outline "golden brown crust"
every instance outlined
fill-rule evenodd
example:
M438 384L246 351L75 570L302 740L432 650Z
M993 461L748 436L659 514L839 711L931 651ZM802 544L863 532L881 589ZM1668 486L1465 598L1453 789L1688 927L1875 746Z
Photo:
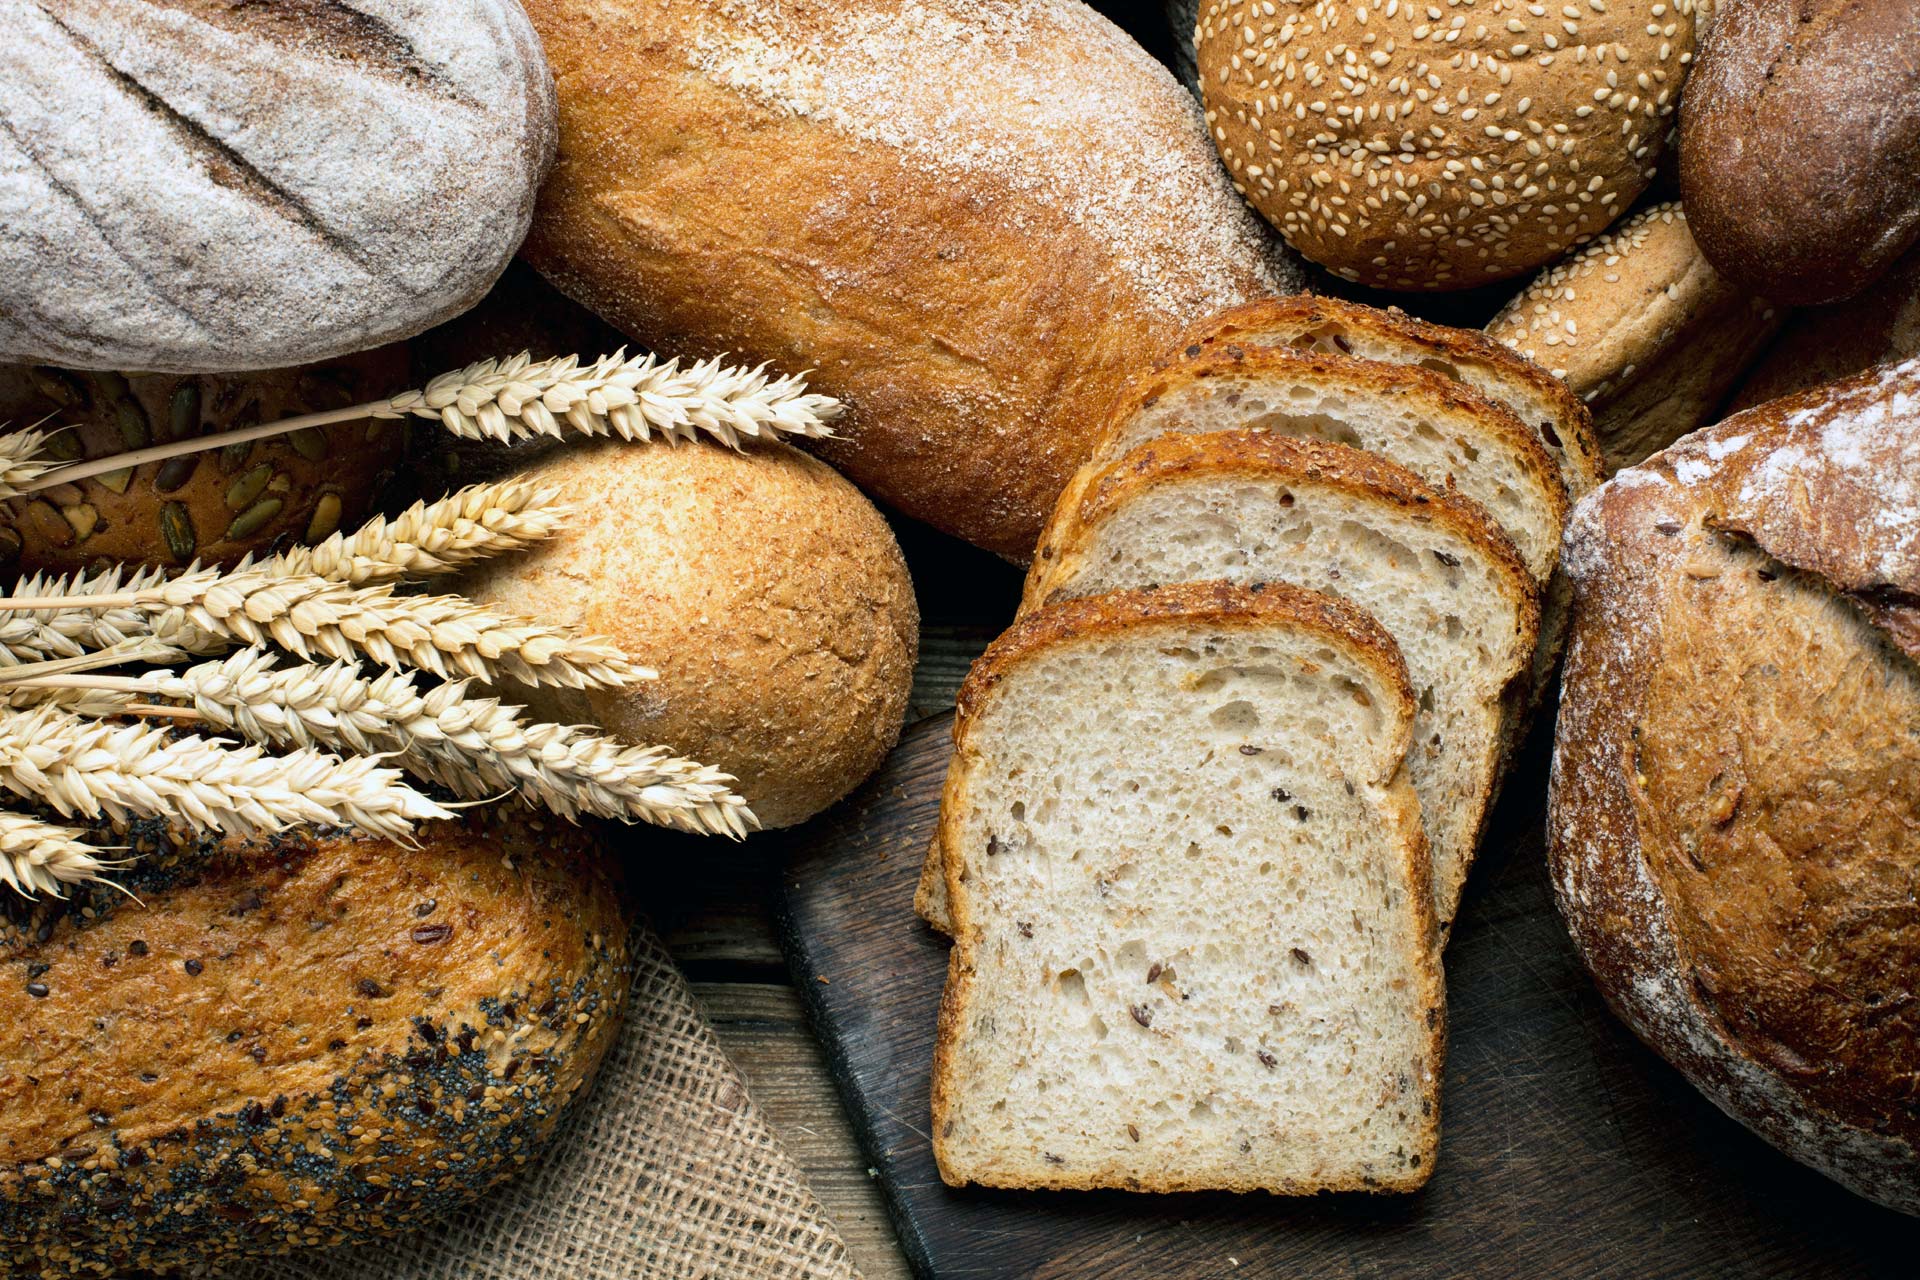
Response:
M465 1203L539 1152L570 1101L583 1093L618 1025L628 978L625 917L595 841L578 827L494 808L421 829L419 849L338 832L297 831L265 842L196 842L149 823L134 832L142 859L129 880L137 903L104 892L0 915L0 1114L0 1250L28 1275L69 1276L246 1257L391 1233Z
M1581 508L1568 541L1577 605L1552 776L1549 853L1560 907L1603 994L1632 1027L1720 1106L1782 1148L1873 1199L1920 1213L1920 1125L1910 1104L1916 1012L1908 990L1920 943L1912 906L1920 885L1920 677L1896 617L1920 580L1920 361L1763 407L1706 430L1621 476Z
M548 618L609 638L659 677L622 690L523 691L545 717L566 722L590 720L628 742L656 743L729 772L765 827L800 823L851 790L871 772L896 742L907 706L918 642L918 614L911 577L886 521L854 487L821 461L781 445L756 445L741 453L707 442L644 449L613 442L573 445L543 457L526 474L554 486L584 514L574 527L534 549L484 565L460 579L462 591L520 614Z
M1355 332L1425 351L1434 359L1420 366L1446 377L1457 377L1451 365L1481 371L1504 382L1522 384L1552 409L1552 422L1537 423L1548 449L1559 449L1562 474L1571 498L1577 500L1602 479L1601 455L1588 408L1566 383L1526 357L1479 331L1431 324L1394 308L1382 309L1320 295L1303 294L1287 297L1260 299L1229 308L1188 328L1178 348L1186 359L1199 356L1207 348L1224 345L1283 345L1306 347L1318 341L1352 355L1344 339ZM1518 416L1519 405L1507 405Z
M11 499L0 507L0 571L67 573L111 564L180 567L194 560L223 564L298 542L312 542L361 521L402 456L406 433L402 423L362 419L221 450L192 454ZM0 425L62 427L48 442L47 454L59 460L94 458L185 437L365 402L396 393L409 384L406 348L396 345L298 369L203 375L90 373L46 368L0 367Z
M856 6L810 0L753 6L538 0L528 6L556 74L562 140L525 254L563 289L654 348L691 357L733 352L796 373L849 406L821 454L891 506L1023 563L1053 499L1088 447L1084 429L1138 360L1200 314L1252 295L1297 287L1297 277L1218 173L1191 101L1164 70L1089 8L1023 0L887 0Z

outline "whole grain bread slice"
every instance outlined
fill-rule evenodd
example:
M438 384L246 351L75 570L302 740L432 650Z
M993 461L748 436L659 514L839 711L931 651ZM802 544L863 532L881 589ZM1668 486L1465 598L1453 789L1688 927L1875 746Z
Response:
M1413 1190L1430 1175L1436 1149L1445 1016L1425 842L1404 765L1416 703L1394 641L1363 612L1337 598L1281 584L1251 588L1209 582L1067 600L1025 616L976 663L962 692L941 818L956 931L935 1054L932 1145L944 1180L1004 1187L1258 1190L1297 1194L1332 1189Z

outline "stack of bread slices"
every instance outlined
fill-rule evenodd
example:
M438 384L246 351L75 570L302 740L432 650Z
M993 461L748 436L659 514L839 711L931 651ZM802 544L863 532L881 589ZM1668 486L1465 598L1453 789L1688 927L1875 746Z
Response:
M1209 320L1119 399L1038 544L1017 624L981 657L962 692L941 818L916 906L955 938L934 1072L935 1153L948 1182L1020 1187L1267 1190L1410 1189L1426 1181L1436 1152L1445 1013L1440 953L1503 770L1558 656L1566 611L1556 555L1570 503L1599 482L1599 454L1585 408L1556 378L1483 336L1323 297L1252 302Z

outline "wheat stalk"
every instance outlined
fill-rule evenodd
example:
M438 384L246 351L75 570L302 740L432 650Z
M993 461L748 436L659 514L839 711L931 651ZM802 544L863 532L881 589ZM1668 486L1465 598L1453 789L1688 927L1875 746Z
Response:
M368 678L347 664L277 668L271 655L255 649L178 672L156 672L134 677L55 677L29 686L120 690L185 701L208 723L258 742L299 747L324 746L362 754L390 754L401 767L466 797L483 798L511 789L571 820L584 813L627 821L644 821L698 833L743 836L758 825L744 801L730 789L730 776L657 747L625 745L578 727L526 721L496 698L469 696L467 681L449 682L421 693L410 674L388 672Z
M40 893L63 898L65 885L104 881L100 872L126 863L100 858L100 851L83 843L79 830L47 823L23 814L0 811L0 883L29 899Z
M18 486L22 494L175 456L271 437L299 429L367 418L428 417L460 437L506 441L564 435L566 427L585 435L648 441L657 434L671 441L707 434L736 449L744 438L826 437L843 407L833 398L808 392L800 376L768 378L764 365L750 369L709 360L682 368L677 358L662 363L651 355L628 358L623 350L584 365L573 355L537 361L525 352L505 360L486 360L432 379L426 386L382 400L162 444L52 468Z
M48 434L35 429L27 428L0 436L0 500L16 497L40 487L35 482L58 463L39 460Z
M353 585L446 574L478 560L514 551L553 536L572 512L559 501L559 490L522 478L471 486L431 503L418 502L394 518L375 516L349 536L337 532L312 547L295 547L260 563L277 577L305 573Z
M268 757L256 746L239 746L195 735L176 736L144 724L111 725L44 704L27 710L0 710L0 786L46 803L63 816L110 817L120 821L141 815L184 819L199 829L240 833L271 833L299 823L355 826L390 839L405 837L415 821L453 816L406 784L399 772L368 758L341 758L309 749Z

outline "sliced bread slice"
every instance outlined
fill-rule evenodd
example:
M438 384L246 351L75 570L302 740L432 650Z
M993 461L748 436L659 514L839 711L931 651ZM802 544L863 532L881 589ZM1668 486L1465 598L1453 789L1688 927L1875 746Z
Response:
M941 818L956 931L934 1060L932 1145L944 1180L1004 1187L1264 1190L1292 1194L1332 1189L1413 1190L1429 1176L1436 1153L1445 1010L1425 844L1404 764L1415 707L1403 664L1389 636L1360 610L1336 598L1283 585L1239 588L1212 582L1065 601L1024 617L978 661L962 691Z
M1522 711L1538 627L1537 587L1510 541L1476 506L1434 488L1402 468L1349 447L1243 432L1163 437L1131 452L1096 479L1076 511L1064 513L1055 559L1035 564L1023 608L1125 588L1216 579L1240 583L1282 581L1338 595L1367 611L1393 636L1406 662L1417 703L1408 769L1432 849L1436 910L1443 934L1452 921L1497 783L1510 721Z
M1066 488L1055 515L1080 498L1094 473L1136 447L1162 435L1252 429L1343 444L1374 453L1479 504L1510 537L1536 580L1544 585L1553 572L1568 506L1567 486L1535 432L1507 410L1461 384L1422 369L1294 349L1224 347L1176 362L1139 381L1117 402L1090 458ZM1044 560L1058 554L1051 525L1043 534L1035 558Z

